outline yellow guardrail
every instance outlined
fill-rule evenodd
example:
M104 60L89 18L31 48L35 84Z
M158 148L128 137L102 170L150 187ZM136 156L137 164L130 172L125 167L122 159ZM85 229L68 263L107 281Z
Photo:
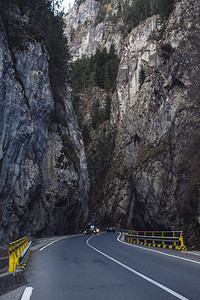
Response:
M142 245L146 245L156 247L173 249L182 250L187 250L186 246L184 245L183 238L183 231L144 231L126 230L121 231L124 233L124 238L126 242L134 243Z
M9 263L8 272L15 271L19 265L22 265L24 261L30 253L30 248L31 242L28 241L28 237L26 236L22 238L13 242L9 243Z

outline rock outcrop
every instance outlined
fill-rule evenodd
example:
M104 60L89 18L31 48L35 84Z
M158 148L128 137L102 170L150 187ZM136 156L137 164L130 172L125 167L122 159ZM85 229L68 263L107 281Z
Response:
M89 90L79 91L82 103L79 108L84 119L83 125L87 125L89 129L87 145L84 145L73 107L72 88L69 82L55 94L49 75L49 65L50 53L42 39L31 34L26 40L26 48L12 47L9 40L6 19L7 14L11 14L11 19L21 20L28 23L28 16L21 16L15 3L9 5L7 1L3 1L9 10L2 6L0 17L0 136L0 242L13 240L24 235L41 236L77 232L87 220L104 226L109 222L115 223L122 227L131 227L142 230L184 230L187 245L199 247L200 209L200 158L199 67L200 29L199 15L200 5L197 0L177 0L168 21L162 29L158 15L148 18L130 31L128 35L120 28L125 24L120 11L119 1L114 0L109 3L91 0L77 1L66 17L66 33L73 62L84 55L89 56L94 54L97 48L109 48L113 43L120 60L115 93L93 86ZM109 113L100 124L92 124L95 101L99 104L100 111Z
M0 127L0 208L0 241L10 241L26 235L38 236L45 235L63 234L71 232L77 232L87 217L87 200L89 186L84 148L81 135L78 128L76 117L73 109L70 83L66 83L66 88L60 91L59 101L54 98L49 77L49 53L43 41L34 40L32 36L28 41L27 49L22 51L13 49L9 46L4 13L4 19L0 16ZM10 8L10 13L20 14L16 6Z
M118 53L119 53L123 39L122 38L122 34L119 29L121 25L121 22L118 22L115 26L111 21L108 16L117 12L118 1L112 1L112 7L110 4L110 10L108 4L103 5L99 2L94 0L89 1L82 1L79 5L77 1L68 13L65 19L66 26L65 31L66 36L68 37L68 41L72 58L72 62L83 56L90 56L95 53L96 49L106 47L108 50L113 42Z
M187 244L199 246L200 210L200 196L199 192L200 162L199 146L200 142L199 85L199 41L199 13L200 5L197 0L181 0L175 2L174 9L166 25L164 35L158 40L160 25L158 16L152 16L131 31L125 40L121 43L121 47L117 46L120 62L118 73L116 90L112 98L111 108L111 124L115 125L117 129L115 147L101 186L101 192L96 200L98 206L92 210L91 220L102 223L105 219L119 224L124 227L132 227L142 230L152 229L157 230L184 230ZM87 53L92 53L89 47L95 48L95 44L85 38L85 26L79 27L74 27L74 36L70 45L72 54L76 59ZM96 2L88 0L73 8L67 17L68 21L73 16L76 25L82 11ZM100 23L99 32L95 32L97 37L101 36L99 44L105 46L105 42L100 29L106 24ZM95 25L90 23L89 37L92 31L99 30ZM114 42L118 46L119 35ZM87 21L82 14L81 22Z

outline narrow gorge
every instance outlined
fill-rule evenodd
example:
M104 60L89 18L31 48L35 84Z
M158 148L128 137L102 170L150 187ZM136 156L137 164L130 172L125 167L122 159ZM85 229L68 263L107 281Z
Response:
M99 0L77 0L74 5L64 17L64 25L60 16L53 11L49 1L1 0L0 5L0 74L1 112L0 165L0 239L2 244L25 235L39 237L81 232L86 224L95 223L103 229L110 222L121 228L132 228L140 230L183 230L186 245L190 248L200 249L200 100L199 74L200 58L199 54L200 44L200 5L198 0L183 0L169 1L161 0L139 1ZM49 28L45 29L43 20L45 14ZM61 60L63 51L58 50L65 46L66 56Z

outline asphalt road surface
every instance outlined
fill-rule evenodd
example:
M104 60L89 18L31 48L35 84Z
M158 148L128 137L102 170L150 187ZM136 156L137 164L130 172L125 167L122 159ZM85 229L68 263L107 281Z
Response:
M190 255L184 252L166 249L162 249L123 243L118 240L119 233L106 233L102 232L98 236L82 235L65 238L59 240L37 250L32 252L29 262L25 271L28 283L22 299L41 300L119 300L127 299L142 300L189 299L200 300L200 257Z

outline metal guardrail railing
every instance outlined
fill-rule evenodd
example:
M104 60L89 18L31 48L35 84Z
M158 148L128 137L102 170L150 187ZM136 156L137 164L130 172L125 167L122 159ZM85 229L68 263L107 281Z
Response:
M187 250L186 246L184 245L183 238L183 232L181 231L145 231L125 230L120 231L122 232L124 236L124 240L127 242L156 247L174 249L181 250L183 251Z
M30 254L30 247L32 242L30 241L29 243L27 235L26 236L22 238L13 242L9 243L9 263L8 272L14 271L18 269L16 268L19 266L21 266L22 270L25 266L25 263L24 263L28 258Z

